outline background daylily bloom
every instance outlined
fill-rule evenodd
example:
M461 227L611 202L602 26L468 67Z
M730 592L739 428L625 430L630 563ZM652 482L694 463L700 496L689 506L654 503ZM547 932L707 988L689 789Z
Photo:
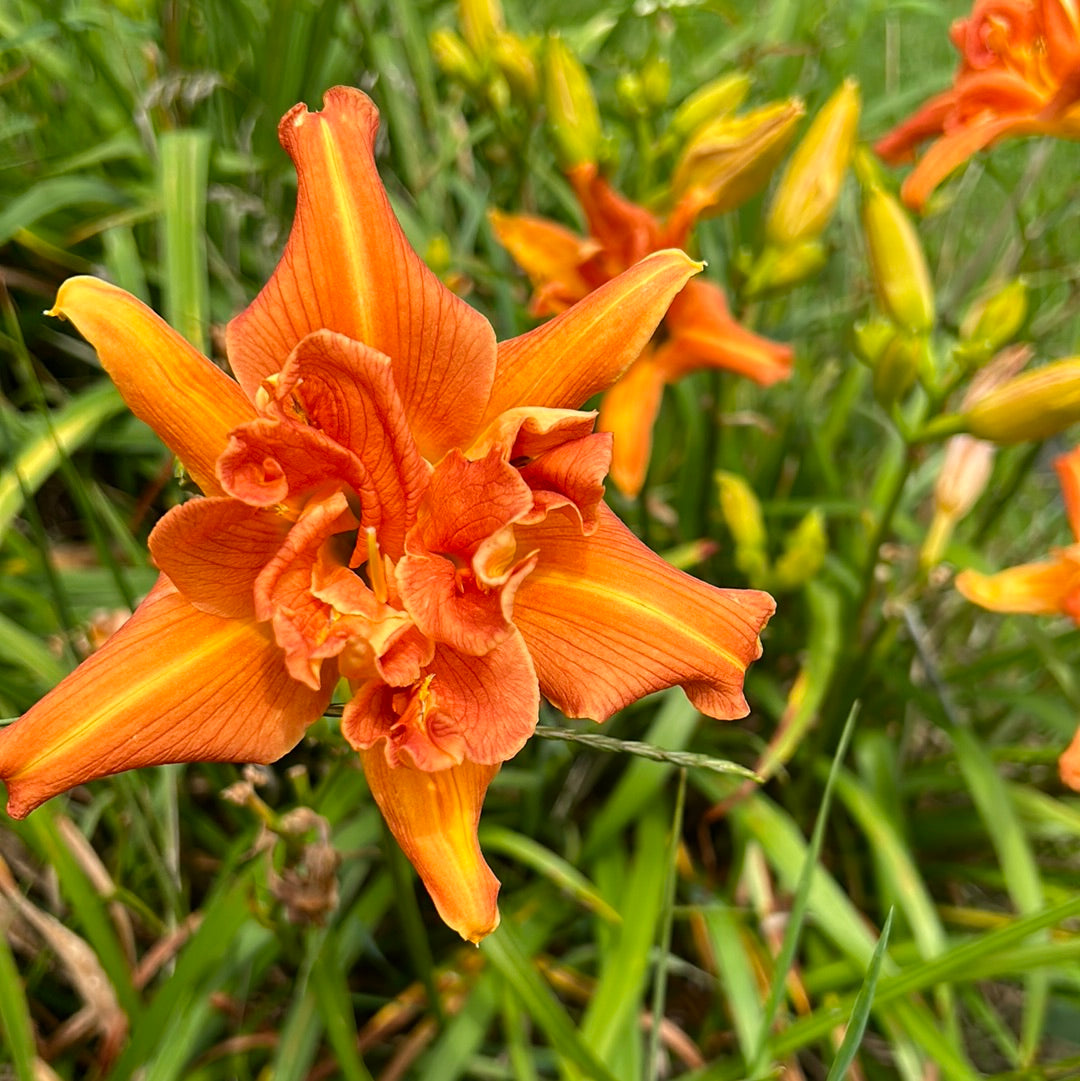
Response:
M700 267L679 250L655 253L534 332L497 345L489 323L440 283L407 243L379 180L373 155L378 111L359 90L329 90L321 113L299 104L282 119L279 134L299 173L296 217L284 254L269 282L226 333L235 383L130 294L91 277L64 283L52 313L68 318L89 339L135 413L153 426L206 493L166 514L149 539L162 578L123 629L15 724L0 731L0 777L8 787L8 812L19 817L71 785L138 765L201 760L273 761L289 750L326 708L340 677L351 687L342 730L361 758L374 797L447 923L475 942L497 926L497 883L480 854L475 831L483 796L499 765L518 751L536 726L540 691L568 715L601 719L648 692L680 684L698 709L714 717L744 716L743 675L760 651L758 635L775 607L768 594L713 588L675 570L644 547L601 502L612 442L577 405L618 379L645 346L672 299Z
M993 611L1050 615L1061 614L1069 616L1080 626L1080 446L1055 461L1064 499L1068 521L1076 543L1054 552L1052 559L1017 566L992 575L966 570L957 576L955 584L959 592L970 601ZM1080 730L1059 763L1062 779L1071 787L1080 792Z
M891 165L912 159L916 147L925 140L936 139L904 183L901 194L908 205L919 210L940 182L975 153L1006 137L1034 135L1080 138L1080 9L1075 0L977 0L969 18L954 21L949 36L962 57L951 88L926 102L918 111L877 142L874 150Z
M649 460L653 425L660 407L663 386L698 368L727 369L767 387L790 374L794 356L791 347L759 336L739 324L730 313L723 291L714 283L694 279L674 299L663 322L664 336L644 349L636 363L602 398L598 428L614 434L611 478L624 493L634 496L643 484ZM583 237L552 221L525 215L490 214L496 236L528 275L535 289L529 311L537 317L561 312L654 251L686 247L699 207L700 190L695 187L664 221L614 190L591 162L584 162L567 171L587 221L588 235Z

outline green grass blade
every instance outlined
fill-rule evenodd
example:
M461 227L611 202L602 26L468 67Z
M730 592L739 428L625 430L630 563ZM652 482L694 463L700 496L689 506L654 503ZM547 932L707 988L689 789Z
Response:
M890 911L882 928L881 934L846 1028L846 1032L825 1081L843 1081L861 1043L874 999L882 965L885 957L894 913Z
M0 906L0 1033L14 1069L14 1081L38 1081L35 1067L36 1051L32 1023L24 986L8 943L7 935L10 912Z
M62 461L90 439L104 422L124 410L124 403L115 387L109 381L102 381L75 397L50 416L50 423L26 438L15 454L14 460L0 473L0 537L2 537L24 505L25 493L35 493L48 477L60 467Z
M579 1032L559 1001L537 971L523 947L519 933L509 920L504 920L498 929L481 943L480 949L491 964L499 971L536 1025L544 1032L554 1050L587 1077L600 1081L616 1081L614 1076Z
M206 352L209 321L209 288L207 268L205 221L210 147L210 135L201 130L179 130L163 133L158 142L164 260L163 274L164 312L167 321L201 352Z
M485 852L499 852L536 871L581 904L609 922L618 923L622 917L603 897L592 883L570 863L544 846L522 834L494 824L482 824L479 831L481 846Z
M792 965L809 903L814 871L818 864L835 781L852 735L858 713L857 702L850 710L833 759L810 841L799 876L784 936L762 1015L759 1043L751 1059L751 1074L764 1073L768 1056L768 1039L778 1011L789 971Z
M1039 911L1044 907L1044 890L1036 859L1004 783L985 748L969 730L956 727L951 732L958 763L999 861L1009 892L1019 913L1028 914ZM1021 1032L1022 1064L1031 1064L1041 1042L1049 1003L1048 974L1034 971L1027 977Z

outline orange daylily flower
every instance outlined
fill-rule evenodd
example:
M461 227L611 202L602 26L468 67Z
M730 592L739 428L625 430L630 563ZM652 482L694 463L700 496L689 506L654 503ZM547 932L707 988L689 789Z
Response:
M478 847L476 828L484 793L501 763L517 753L536 725L540 692L569 715L602 719L646 693L679 684L705 714L728 718L746 714L742 683L774 604L763 592L716 589L677 571L643 546L601 502L612 442L577 405L618 378L641 351L673 297L699 268L681 251L656 253L530 334L497 344L488 321L444 287L410 247L390 207L373 159L378 111L360 91L336 87L315 114L299 104L278 129L299 174L296 218L283 256L269 282L226 332L235 383L129 293L90 277L64 283L54 309L88 337L134 412L152 425L206 493L168 512L152 533L149 546L162 577L125 626L19 721L0 732L0 777L8 788L8 812L21 817L52 795L93 778L143 765L204 760L271 762L288 751L325 710L341 677L351 689L341 728L359 754L372 793L447 923L475 942L498 925L497 884Z
M1055 466L1062 489L1068 521L1076 543L1054 552L1052 559L1017 566L992 575L966 570L957 576L955 586L965 598L992 611L1049 615L1059 614L1068 615L1080 626L1080 446L1056 459ZM1058 761L1063 782L1080 792L1080 729L1071 745Z
M915 147L929 139L936 139L903 184L901 195L910 207L920 210L935 187L972 155L1006 137L1036 135L1080 139L1080 6L1076 0L976 0L970 17L953 22L949 36L962 57L951 88L927 101L918 111L877 142L874 150L890 165L913 159Z
M712 282L693 280L677 295L664 320L664 338L644 349L639 359L602 399L598 427L615 435L610 477L625 494L635 495L643 484L649 460L652 428L660 407L663 386L698 368L716 368L732 371L767 387L790 374L794 356L791 347L759 336L739 324L730 313L723 291ZM589 236L582 237L554 222L526 215L490 214L496 235L530 278L535 290L529 310L536 317L560 313L652 252L670 248L686 248L695 219L702 209L700 189L692 188L665 221L617 193L598 172L594 163L585 162L567 172L586 217Z

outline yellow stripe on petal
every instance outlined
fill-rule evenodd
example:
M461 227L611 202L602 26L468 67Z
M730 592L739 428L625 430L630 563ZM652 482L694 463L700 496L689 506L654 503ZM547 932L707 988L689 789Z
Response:
M645 547L606 507L601 506L596 533L585 538L574 520L562 512L551 514L541 525L517 528L520 548L540 552L535 571L525 579L515 598L515 621L531 652L543 693L567 715L602 720L624 706L651 692L680 684L698 710L717 718L743 717L749 710L742 691L745 668L762 653L758 635L776 607L770 595L753 590L718 589L680 572Z
M359 752L369 787L395 839L418 872L443 921L467 940L476 943L496 929L500 920L497 905L499 883L484 860L476 836L482 803L487 789L498 768L465 761L449 769L427 772L402 765L390 767L381 744Z
M536 406L577 409L588 397L611 386L640 354L664 316L672 299L703 266L680 250L672 249L652 254L551 321L526 334L500 343L494 384L484 421L489 422L506 410L521 406Z
M255 417L257 413L238 385L137 298L115 286L95 278L83 276L69 279L61 286L53 309L48 314L69 319L93 347L133 413L150 426L182 463L206 494L224 495L215 475L215 462L226 446L229 432Z
M331 689L314 691L287 676L280 649L257 624L247 620L224 619L196 610L163 577L120 631L18 721L0 732L0 777L8 787L8 813L20 818L50 797L86 781L129 769L156 764L203 761L272 762L292 748L328 703Z

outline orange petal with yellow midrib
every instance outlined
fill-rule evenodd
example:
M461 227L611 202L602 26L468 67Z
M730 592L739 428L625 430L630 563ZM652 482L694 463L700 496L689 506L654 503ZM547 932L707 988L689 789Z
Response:
M136 297L97 278L81 276L66 280L60 288L51 314L69 319L96 350L103 365L133 413L152 428L186 468L200 488L208 495L224 494L215 472L216 459L224 451L230 431L256 417L256 412L239 386Z
M537 567L522 584L515 599L515 620L533 656L542 692L567 715L601 720L646 694L680 684L696 707L712 717L727 718L743 717L749 710L742 692L746 667L761 654L759 634L776 606L770 595L752 590L717 589L677 570L643 545L606 507L601 506L597 532L586 538L566 512L553 513L541 525L517 528L520 547L540 552Z
M167 763L226 761L270 763L289 751L328 705L334 680L318 691L304 686L287 676L279 648L259 626L247 620L222 619L195 609L163 575L129 621L101 648L20 719L0 732L0 777L8 787L8 814L21 818L49 798L79 784L128 769Z
M434 462L451 446L464 444L474 435L489 394L495 363L494 335L489 323L447 288L410 247L390 205L375 164L374 143L379 118L374 104L360 91L344 86L327 90L322 111L312 113L299 104L279 124L279 139L296 166L298 181L296 215L284 253L270 280L250 306L227 326L229 359L242 385L253 395L263 379L279 371L298 342L312 331L332 330L373 348L392 358L394 379L413 433L423 455Z
M489 423L506 410L524 406L575 409L594 394L610 387L638 356L658 326L674 296L703 267L680 250L672 249L652 254L557 317L526 334L500 343L495 381L484 419Z
M497 902L499 883L482 857L476 833L484 795L499 766L468 762L435 772L426 772L407 766L390 767L380 746L359 753L370 790L393 836L420 876L442 919L466 940L477 943L497 928L499 921Z

